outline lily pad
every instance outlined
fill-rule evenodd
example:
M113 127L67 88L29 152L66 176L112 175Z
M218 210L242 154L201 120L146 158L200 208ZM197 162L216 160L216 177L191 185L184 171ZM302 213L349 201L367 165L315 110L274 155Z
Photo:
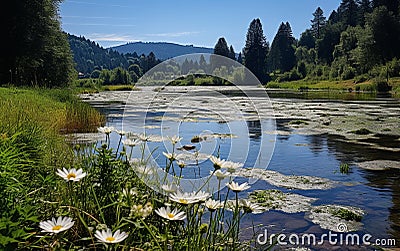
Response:
M318 206L314 206L311 210L306 216L306 218L310 219L312 222L321 226L321 228L333 231L340 232L347 232L356 231L361 229L363 225L361 222L361 220L364 214L364 211L358 208L349 206L335 205L322 205Z
M305 212L311 210L311 203L317 200L316 198L312 198L292 193L285 193L281 191L277 190L255 190L250 193L249 196L250 201L257 203L262 206L266 208L266 210L278 210L286 213L290 213Z
M235 175L240 176L251 178L264 180L271 184L279 187L283 187L291 189L309 190L316 189L322 189L324 190L332 188L337 184L334 181L324 178L312 176L307 176L285 175L275 171L268 170L256 168L251 169L243 168Z

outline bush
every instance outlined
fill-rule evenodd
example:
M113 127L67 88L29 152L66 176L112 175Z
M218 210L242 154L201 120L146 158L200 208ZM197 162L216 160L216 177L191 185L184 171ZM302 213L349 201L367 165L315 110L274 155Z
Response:
M374 82L375 88L377 92L384 92L382 93L388 92L392 90L392 86L390 86L386 80L380 79L376 79Z
M293 68L291 71L287 72L286 72L282 74L276 78L276 81L279 82L293 81L298 80L302 78L302 75L296 70L298 69Z
M354 80L355 84L360 83L362 83L368 80L369 80L369 76L367 74L363 74L361 75L355 76Z
M342 80L346 80L354 78L355 74L355 69L353 67L347 66L343 69L343 73L341 74L341 78Z

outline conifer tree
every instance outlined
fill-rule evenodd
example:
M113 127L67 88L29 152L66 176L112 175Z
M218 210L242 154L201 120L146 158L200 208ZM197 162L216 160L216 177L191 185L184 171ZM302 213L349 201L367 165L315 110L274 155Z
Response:
M252 20L248 29L246 37L246 42L245 47L243 51L244 57L244 65L263 83L269 80L269 79L266 73L266 57L269 50L269 46L267 42L263 33L262 25L260 19L257 18Z
M318 39L321 37L323 28L326 24L326 17L322 14L324 14L322 9L319 6L313 14L314 18L311 21L311 30L313 33L315 38Z

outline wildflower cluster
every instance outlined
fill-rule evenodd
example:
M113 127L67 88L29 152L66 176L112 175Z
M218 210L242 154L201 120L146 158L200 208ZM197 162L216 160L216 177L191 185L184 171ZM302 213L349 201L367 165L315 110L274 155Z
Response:
M209 156L213 166L207 181L215 177L219 184L218 191L208 191L205 186L195 191L185 191L179 182L182 177L182 169L186 166L183 160L183 155L176 151L176 146L183 138L176 136L170 136L166 138L172 145L172 151L163 153L167 164L164 171L173 170L175 163L181 170L179 174L172 172L177 179L172 182L159 176L160 172L146 162L144 150L147 141L160 140L156 136L126 132L108 127L103 127L98 130L106 135L106 143L91 150L89 156L77 156L80 161L71 168L60 168L54 172L59 181L60 190L57 203L60 207L54 210L54 214L63 215L39 222L39 227L45 235L38 242L46 242L42 246L57 247L68 245L75 246L80 243L89 248L113 247L122 249L181 250L190 247L212 250L226 249L235 250L240 249L239 235L241 219L247 214L263 213L264 208L245 199L239 199L239 194L251 187L246 183L237 183L233 176L244 164ZM121 137L116 151L110 147L110 134L115 132ZM136 159L132 158L132 150L138 146L142 147L142 156ZM124 145L121 152L126 152L126 148L130 148L130 154L121 155L119 151L120 144ZM161 188L159 192L149 190L149 186L157 186ZM227 189L223 197L220 189ZM75 240L76 236L80 236L80 240Z

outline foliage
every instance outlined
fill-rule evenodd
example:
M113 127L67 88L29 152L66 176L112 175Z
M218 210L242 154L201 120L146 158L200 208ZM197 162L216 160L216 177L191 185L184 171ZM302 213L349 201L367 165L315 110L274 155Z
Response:
M362 216L351 211L347 209L343 208L341 208L333 210L332 214L342 219L349 221L355 221L359 222L362 220Z
M61 30L58 13L58 7L61 1L53 0L44 1L34 0L22 0L20 1L9 1L3 2L3 18L4 22L1 22L2 39L4 40L2 55L0 62L0 84L6 84L30 86L43 86L48 87L61 86L65 86L74 78L73 61L66 35Z
M349 174L350 170L350 166L346 163L341 163L339 167L339 169L340 173L345 174Z
M284 72L289 71L295 66L296 62L295 52L294 45L295 40L293 36L290 24L288 23L281 23L281 24L271 46L270 52L269 52L267 61L268 71L271 72L278 70Z
M82 74L84 78L102 78L103 84L108 85L125 84L136 83L141 76L147 71L156 65L162 61L156 59L154 52L150 52L147 56L143 54L139 56L135 53L128 53L124 54L112 49L106 49L100 46L96 43L84 37L79 37L69 34L68 33L69 43L74 56L75 65L75 69Z
M259 18L253 19L247 31L245 48L243 49L244 65L263 83L269 80L266 74L266 69L265 64L267 55L269 51L269 45L266 40L263 31L261 22Z
M313 14L313 18L314 17L311 21L311 31L315 39L319 39L321 36L323 29L326 24L326 18L323 13L323 11L319 6ZM311 46L310 48L312 48Z

